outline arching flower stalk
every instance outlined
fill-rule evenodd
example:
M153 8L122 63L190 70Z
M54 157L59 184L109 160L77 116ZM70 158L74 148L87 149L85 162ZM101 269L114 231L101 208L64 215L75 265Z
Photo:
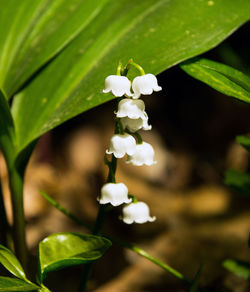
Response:
M142 95L147 95L151 94L155 91L161 90L156 78L153 74L146 74L140 65L137 64L131 59L124 68L120 62L117 71L117 75L110 75L105 80L105 88L102 93L110 93L119 98L117 106L115 125L115 134L111 137L109 147L105 152L112 155L111 161L105 156L105 162L109 168L109 174L107 183L102 187L100 196L98 198L99 204L104 205L108 204L115 206L126 204L123 209L121 218L125 224L153 222L156 218L155 216L151 217L148 205L145 202L137 201L136 197L128 195L128 190L125 184L121 183L116 183L115 176L117 159L127 156L126 162L136 166L146 165L150 166L155 164L153 147L148 143L143 141L138 131L141 130L151 130L152 126L148 124L148 116L145 110L145 105L143 100L139 99ZM134 80L129 80L126 76L132 65L140 72L140 76L135 77Z

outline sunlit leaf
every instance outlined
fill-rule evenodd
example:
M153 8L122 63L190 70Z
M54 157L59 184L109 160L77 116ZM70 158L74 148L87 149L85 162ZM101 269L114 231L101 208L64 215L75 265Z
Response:
M0 87L9 97L36 71L64 47L97 16L106 0L59 0L55 1L45 0L27 0L23 1L17 0L0 0L0 68Z
M0 291L7 292L7 291L11 292L24 291L32 291L36 290L36 292L39 288L39 287L32 283L28 283L23 280L14 278L6 277L1 277L0 275Z
M21 279L27 280L23 269L20 263L14 254L8 249L2 245L0 245L0 263L11 273L15 276Z
M229 66L203 58L195 58L182 64L181 63L181 68L187 73L193 77L205 83L224 94L230 96L234 97L240 100L245 102L250 103L250 77L239 71Z
M243 136L237 136L236 138L237 142L239 142L246 150L250 151L250 137L245 136L241 135Z
M111 242L105 238L102 237L78 233L56 233L58 234L53 234L41 241L39 245L39 257L40 273L39 277L41 282L46 278L47 273L56 270L61 269L65 267L76 265L83 264L99 259L111 245Z
M229 271L245 279L250 279L250 263L248 262L240 261L238 260L228 259L224 261L222 265L223 265L224 269L225 268Z
M109 100L113 98L110 94L101 94L105 77L116 72L116 65L120 59L125 64L131 57L145 68L146 72L150 72L156 74L180 62L204 52L215 46L223 40L242 24L249 19L250 2L246 0L222 0L218 1L196 0L188 1L182 0L121 0L117 1L109 0L104 7L100 8L99 14L81 32L22 92L15 97L13 111L18 141L19 150L25 147L36 138L51 129L74 116Z
M248 196L250 196L250 174L231 169L231 170L226 171L225 176L225 184L226 184L242 194Z

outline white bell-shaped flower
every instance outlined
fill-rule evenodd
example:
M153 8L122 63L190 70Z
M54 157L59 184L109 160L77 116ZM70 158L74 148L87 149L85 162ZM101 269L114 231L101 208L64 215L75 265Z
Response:
M121 158L126 155L124 154L132 155L135 153L136 149L136 141L134 137L126 133L124 134L118 134L114 135L111 137L109 149L106 150L107 155L108 154L112 154L117 158Z
M100 204L105 204L109 203L113 205L113 206L117 206L122 204L125 203L129 203L133 200L129 198L128 197L128 189L125 184L121 183L105 183L101 189L101 197L96 200L98 200Z
M129 155L127 159L126 163L130 163L136 166L141 166L145 164L145 165L150 166L156 163L156 161L154 161L154 150L152 146L148 143L144 142L141 144L137 144L136 147L135 152L133 155Z
M118 111L116 112L116 116L119 118L128 117L132 119L136 119L140 118L144 119L145 117L145 105L143 101L142 100L138 100L128 99L125 98L120 101L118 105Z
M112 92L113 95L117 97L120 97L126 94L128 96L132 96L132 94L130 90L131 86L131 82L130 81L127 77L123 76L113 75L109 75L105 80L105 89L103 90L103 94L104 93Z
M135 132L141 129L146 130L151 130L152 128L152 126L148 124L148 118L145 114L145 118L144 119L140 118L136 119L132 119L127 117L121 118L121 121L123 128L127 128L130 132Z
M153 91L158 91L162 90L162 87L158 86L158 83L156 78L155 75L151 74L148 74L144 75L135 77L132 83L132 88L134 92L133 96L131 96L135 99L139 98L142 95L140 94L147 95L148 95L152 94Z
M149 208L147 204L143 202L137 202L133 203L129 203L131 204L125 206L122 211L123 213L122 219L124 223L128 224L137 223L141 223L152 222L156 220L156 218L155 216L151 217L150 214Z

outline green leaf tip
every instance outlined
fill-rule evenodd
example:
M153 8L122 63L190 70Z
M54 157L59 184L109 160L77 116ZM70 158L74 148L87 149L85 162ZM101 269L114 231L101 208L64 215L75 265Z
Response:
M222 264L224 268L238 276L243 278L247 280L250 280L250 262L246 262L238 260L230 259L226 259Z

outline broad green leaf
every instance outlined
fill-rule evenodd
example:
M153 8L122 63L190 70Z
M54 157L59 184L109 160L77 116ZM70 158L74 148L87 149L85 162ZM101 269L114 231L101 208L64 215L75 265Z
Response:
M187 292L198 292L200 279L201 275L202 268L200 267L196 275L189 288Z
M203 58L195 58L192 60L190 60L180 65L181 68L187 73L193 77L207 84L213 88L224 94L238 99L245 102L250 103L250 77L239 71L229 66Z
M48 0L27 0L23 1L17 0L0 0L0 74L0 88L10 97L31 75L52 58L64 47L97 16L106 0L58 0L54 1Z
M224 261L222 265L223 265L224 269L225 268L229 271L247 280L250 280L250 263L248 262L240 261L238 260L228 259Z
M3 94L0 89L0 147L2 150L6 159L8 164L10 160L14 160L10 158L15 155L13 149L14 145L14 126L9 106Z
M250 137L246 136L237 136L236 138L237 142L241 144L246 150L250 151Z
M225 176L225 184L231 187L237 191L244 195L250 196L250 174L231 169L231 170L226 171Z
M41 283L46 277L47 273L56 270L61 269L65 267L87 263L99 259L111 245L111 242L105 238L98 236L84 234L78 233L57 233L51 235L40 242L39 247L39 261L40 271L39 276Z
M2 245L0 243L0 263L11 273L15 276L21 279L26 280L27 280L26 276L22 267L20 263L14 254L8 249Z
M8 291L12 292L23 291L32 291L36 290L36 292L39 288L38 286L32 283L28 283L23 280L14 278L0 276L0 291L6 292Z
M194 0L190 1L182 0L121 0L117 1L109 0L99 13L65 49L19 94L14 98L13 113L17 132L19 149L23 149L33 140L63 122L87 110L114 98L109 94L101 94L105 77L115 73L117 64L120 59L124 64L131 58L144 67L145 71L156 74L180 62L209 50L223 40L241 25L250 18L250 0L216 0L212 1L204 0Z

